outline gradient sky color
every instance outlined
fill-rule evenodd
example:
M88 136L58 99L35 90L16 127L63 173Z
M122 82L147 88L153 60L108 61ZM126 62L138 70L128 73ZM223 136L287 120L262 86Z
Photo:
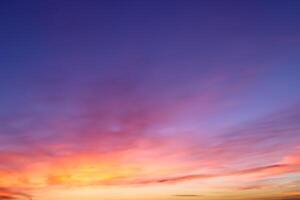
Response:
M300 1L245 1L147 0L33 1L2 0L0 6L0 200L178 200L263 200L300 200Z

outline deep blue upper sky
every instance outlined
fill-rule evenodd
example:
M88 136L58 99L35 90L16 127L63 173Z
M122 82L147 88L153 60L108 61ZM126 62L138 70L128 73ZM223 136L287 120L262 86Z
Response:
M60 92L64 94L62 98L72 98L65 94L67 89L71 93L76 91L80 81L90 82L93 78L98 81L113 80L117 79L116 87L130 87L138 84L142 89L149 90L148 85L154 85L153 91L148 91L155 96L169 88L182 87L190 81L201 79L211 73L227 73L230 80L237 78L243 79L239 73L244 70L260 74L261 78L264 83L256 82L258 89L248 98L265 101L268 97L265 89L270 93L270 102L277 98L293 99L298 96L299 59L300 5L299 1L161 1L2 1L0 6L1 40L0 79L2 95L0 107L9 112L20 106L19 102L48 90L48 96L55 95ZM58 79L62 82L56 87ZM94 83L84 83L90 85Z

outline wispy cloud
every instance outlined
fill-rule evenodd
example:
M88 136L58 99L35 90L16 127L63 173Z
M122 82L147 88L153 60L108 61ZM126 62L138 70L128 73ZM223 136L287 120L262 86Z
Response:
M32 200L32 197L30 195L23 192L12 190L14 189L4 188L0 188L0 200Z
M204 195L190 194L179 194L175 195L172 195L176 197L182 197L184 198L189 197L196 197L194 198L198 197L202 197Z

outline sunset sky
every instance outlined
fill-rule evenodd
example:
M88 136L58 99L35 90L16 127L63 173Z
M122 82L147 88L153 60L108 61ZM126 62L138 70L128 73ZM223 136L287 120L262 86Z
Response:
M225 0L219 1L187 0L0 0L0 200L300 200L300 1L292 0L273 1L259 0Z

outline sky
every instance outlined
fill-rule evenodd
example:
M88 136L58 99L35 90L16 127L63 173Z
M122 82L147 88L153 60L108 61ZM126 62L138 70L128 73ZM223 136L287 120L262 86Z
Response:
M1 0L0 8L0 200L230 200L296 200L300 198L300 2L292 0L280 1L258 1L134 0L73 0L55 0L33 1Z

